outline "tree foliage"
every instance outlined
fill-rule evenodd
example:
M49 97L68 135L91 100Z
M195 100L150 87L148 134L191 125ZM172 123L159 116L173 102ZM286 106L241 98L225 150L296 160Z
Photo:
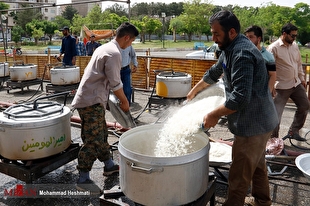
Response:
M182 20L184 24L183 26L183 30L188 36L188 40L191 41L192 34L196 34L200 36L203 32L207 32L205 31L210 28L209 24L208 23L208 18L212 15L212 11L215 7L211 4L205 3L201 3L201 0L191 0L193 1L189 1L184 4L184 13L180 16L181 22Z
M27 31L26 26L26 24L32 21L33 20L42 20L43 18L43 16L39 9L35 8L37 9L32 9L22 10L16 11L16 21L15 19L16 25L21 26L24 31ZM22 5L23 7L27 5Z
M10 6L8 4L1 2L0 3L0 10L10 9L9 8ZM5 14L5 12L0 12L0 14Z
M71 24L74 16L74 15L78 14L78 13L77 9L76 9L70 5L68 6L66 6L64 11L61 13L63 14L61 14L63 18L69 20Z
M25 32L24 31L20 26L14 26L12 29L12 41L13 41L17 44L19 42L21 38L21 34Z
M128 9L126 8L122 5L115 3L117 4L113 4L110 8L109 6L105 11L109 11L110 13L114 13L119 16L126 16L127 18L129 17L128 13Z
M138 3L131 5L130 12L130 21L136 25L140 32L141 41L145 42L147 36L150 41L150 36L155 34L161 37L163 29L164 28L165 33L172 33L174 37L174 41L176 41L176 34L183 34L187 35L187 40L191 41L193 34L200 38L203 33L210 37L210 26L208 22L209 17L214 13L223 9L231 10L237 16L240 21L241 27L241 34L248 26L255 25L262 27L264 33L265 41L276 38L281 35L281 29L283 25L289 22L295 24L298 28L298 35L297 40L303 44L310 42L310 9L308 4L304 3L298 3L293 8L280 6L270 2L257 7L241 7L236 5L218 6L212 4L208 1L196 0L187 0L183 2L167 4L159 2L143 3ZM85 25L90 29L115 29L123 22L128 21L129 15L129 10L122 5L114 4L103 12L98 4L84 17L78 14L76 10L71 6L67 6L61 16L57 16L53 21L53 28L47 32L47 23L35 25L40 25L39 27L35 26L38 31L40 26L45 35L52 36L60 28L64 26L69 26L72 30L72 34L79 34L83 25ZM30 35L34 34L31 26L27 30L25 25L33 20L43 21L41 13L33 9L22 11L17 11L15 18L16 24ZM163 25L162 13L166 13L165 24ZM4 5L0 1L0 8Z

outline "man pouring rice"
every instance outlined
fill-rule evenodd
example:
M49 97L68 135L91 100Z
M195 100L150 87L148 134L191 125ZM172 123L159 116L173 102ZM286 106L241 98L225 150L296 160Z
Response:
M222 75L225 87L226 99L225 103L219 106L212 111L206 114L203 119L203 124L205 128L214 127L222 116L227 116L228 122L228 127L234 135L234 143L232 149L232 163L230 168L228 182L229 186L228 191L228 197L223 206L243 206L246 195L252 181L252 195L255 199L255 205L267 206L271 205L268 176L265 160L265 152L267 140L269 139L272 131L278 123L278 119L271 95L268 88L268 76L264 60L258 49L242 34L240 34L240 25L239 21L235 15L229 11L222 10L210 17L209 21L211 28L212 38L222 51L222 53L217 62L205 73L203 77L193 88L187 95L188 102L195 97L198 92L217 82Z

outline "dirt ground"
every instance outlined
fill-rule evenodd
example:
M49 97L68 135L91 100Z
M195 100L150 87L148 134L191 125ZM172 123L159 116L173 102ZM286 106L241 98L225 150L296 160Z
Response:
M293 160L284 160L272 159L272 161L277 161L289 166L282 172L281 171L285 166L267 163L273 173L278 172L282 174L270 175L270 192L274 206L306 206L310 205L310 180L305 178L302 173L297 169ZM16 187L16 185L24 185L24 182L8 175L0 173L0 206L15 205L67 205L100 205L100 200L99 196L83 197L76 198L72 197L59 198L5 198L4 192ZM134 92L134 102L131 107L131 114L136 120L137 126L156 123L164 123L166 119L174 113L176 106L181 102L175 101L168 106L156 104L149 107L148 103L151 93L150 91L143 91L139 90ZM65 185L73 188L78 176L78 172L76 168L77 161L76 159L34 181L33 184L58 185ZM39 96L46 96L45 88L46 82L42 92L37 85L31 86L29 90L25 89L23 93L18 87L7 92L6 88L0 88L0 102L19 103L27 101L32 101ZM225 164L214 166L210 165L210 171L216 175L218 181L216 185L216 205L222 205L225 200L227 188L227 184L226 179L228 175L229 164ZM118 175L107 178L102 175L103 169L103 164L97 160L93 166L90 176L103 189L108 190L118 185L119 179ZM281 128L280 132L282 136L286 135L288 129L292 120L295 109L294 103L289 102L286 107L281 124ZM217 139L232 140L233 137L225 125L218 125L214 128L210 129L210 134L213 139ZM80 133L80 129L74 125L71 129L71 137L73 142L81 144ZM116 135L111 132L109 139L110 144L116 145L122 132L116 130ZM308 117L306 123L301 132L303 137L310 129ZM298 151L302 151L292 146L288 140L285 140L285 148ZM111 113L107 112L106 117L107 121L112 123L116 122ZM119 159L119 154L117 150L113 152L114 159L117 163ZM73 96L69 96L67 100L67 105L69 108ZM310 148L310 146L304 143L292 142L301 145ZM56 101L63 102L63 98L57 98ZM72 115L78 116L76 110ZM125 198L124 202L131 202Z

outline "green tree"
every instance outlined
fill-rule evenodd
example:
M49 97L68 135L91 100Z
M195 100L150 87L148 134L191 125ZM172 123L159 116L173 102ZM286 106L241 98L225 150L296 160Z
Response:
M58 25L54 22L49 21L47 20L43 20L43 28L45 35L47 35L49 38L50 43L52 38L52 37L55 33L55 29L56 30L58 29Z
M9 4L3 3L4 2L0 2L0 10L10 9L8 8L10 8ZM1 12L0 14L4 14L7 12Z
M12 29L12 42L13 40L16 44L20 41L21 37L21 34L24 33L23 29L19 26L14 26Z
M101 8L97 5L90 10L85 18L86 20L86 25L90 30L97 29L101 29L102 27L102 22L104 22L103 14L102 13Z
M43 21L39 21L35 19L30 22L26 24L26 29L28 34L29 32L31 35L35 40L35 43L37 46L39 38L45 35L43 34L45 33L43 29L44 28L44 24Z
M241 32L242 34L244 30L251 25L252 25L256 24L255 19L256 21L258 10L258 8L254 7L243 7L235 6L233 9L233 13L238 17L240 24L241 28ZM259 26L261 26L260 24Z
M109 6L105 11L109 11L111 13L117 14L119 16L126 16L128 19L128 9L126 8L122 5L115 3L117 4L113 4L110 8Z
M82 15L76 14L73 18L72 23L73 27L72 25L72 33L78 35L78 37L80 33L83 26L84 25L86 24L86 19L81 16Z
M160 20L152 18L150 18L146 16L143 19L143 20L145 23L145 31L149 36L149 41L151 41L151 35L155 33L157 33L161 34L161 30L163 27L163 25Z
M303 3L299 3L295 5L295 7L291 10L293 10L292 15L293 15L293 19L295 19L296 25L298 28L298 35L297 40L303 45L309 42L310 42L310 9L308 4Z
M16 25L19 25L23 30L27 32L26 25L28 23L32 21L33 20L42 20L43 15L42 14L40 10L41 9L34 8L36 9L32 9L20 10L16 11L16 21L15 19ZM26 36L31 35L31 33L27 33ZM27 5L22 5L22 7L25 7Z
M134 20L134 19L130 22L134 25L135 25L139 32L140 40L140 42L142 42L141 35L141 28L143 28L143 24L142 26L143 23L141 21L137 20Z
M169 29L172 30L173 34L173 41L176 42L176 34L180 32L182 27L183 27L183 22L177 17L170 20L170 22Z
M72 21L75 14L78 14L78 12L75 8L70 5L70 6L65 7L65 10L61 13L63 14L61 14L63 18L69 20L71 25L72 23Z
M214 8L215 7L207 2L205 3L201 3L201 0L192 0L192 2L189 1L184 3L184 13L180 16L180 20L184 22L183 28L182 28L184 32L188 35L188 41L191 41L193 33L194 34L198 34L201 38L201 34L208 29L209 29L208 19L212 14L212 12Z
M54 22L58 25L58 29L63 28L65 26L71 27L69 26L71 25L69 20L66 19L62 16L56 16Z

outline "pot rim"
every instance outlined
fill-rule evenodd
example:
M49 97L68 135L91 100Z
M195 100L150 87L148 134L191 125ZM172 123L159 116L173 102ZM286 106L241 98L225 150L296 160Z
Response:
M209 140L207 135L203 132L196 133L197 137L198 137L203 140L205 140L206 145L202 148L194 152L185 155L172 157L159 157L140 154L136 152L131 151L125 147L122 143L122 140L130 135L134 134L137 131L135 130L139 131L143 129L148 130L159 130L164 125L160 124L152 124L148 125L144 125L136 127L127 131L121 135L118 145L118 149L120 154L126 158L127 158L133 161L148 165L163 165L167 166L172 165L176 165L187 164L188 162L195 161L204 157L204 156L209 154L210 146Z
M43 118L44 117L38 118L22 118L18 119L14 118L7 118L4 113L0 113L0 127L7 128L13 128L17 130L22 130L26 128L37 128L54 125L67 118L71 118L72 114L70 108L65 106L64 106L61 113L59 115L59 113L47 116Z

